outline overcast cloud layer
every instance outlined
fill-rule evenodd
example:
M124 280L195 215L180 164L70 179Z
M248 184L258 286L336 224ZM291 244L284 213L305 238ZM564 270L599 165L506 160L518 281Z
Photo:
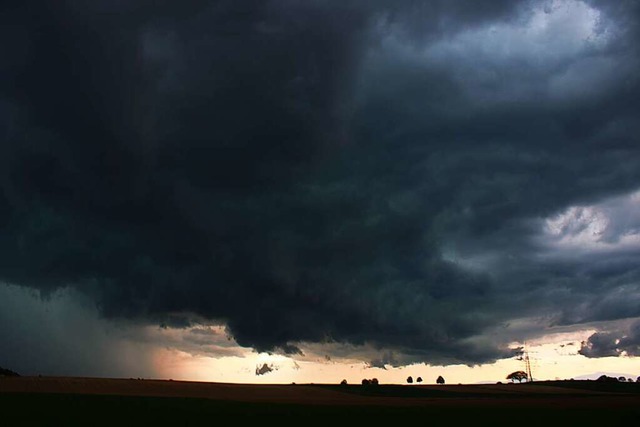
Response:
M102 317L133 322L185 326L198 322L223 324L239 344L261 351L298 352L302 343L334 342L377 347L394 358L372 363L480 363L511 355L508 343L544 333L546 327L640 317L640 108L639 3L635 1L263 1L106 1L4 2L0 10L2 45L0 55L0 281L47 292L70 286L96 304ZM608 354L592 336L589 355ZM530 319L515 335L508 326L519 319Z

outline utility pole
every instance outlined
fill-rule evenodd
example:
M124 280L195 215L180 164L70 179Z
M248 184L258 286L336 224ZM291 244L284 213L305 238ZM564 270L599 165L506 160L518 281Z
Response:
M525 341L523 358L525 362L525 365L526 371L528 378L528 382L532 382L533 380L530 359L528 352L526 348L526 343Z

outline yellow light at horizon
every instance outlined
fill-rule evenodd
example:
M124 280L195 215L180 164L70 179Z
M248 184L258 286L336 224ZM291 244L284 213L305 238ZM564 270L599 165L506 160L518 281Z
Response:
M494 363L475 366L460 365L438 366L417 364L399 367L373 368L362 362L334 360L329 361L319 357L314 360L303 360L287 356L253 352L249 349L242 349L242 356L211 357L191 354L179 350L163 348L155 351L153 356L154 368L161 378L180 380L243 383L325 383L336 384L345 379L352 384L359 383L364 378L376 378L382 383L405 384L408 376L424 378L423 384L434 384L437 377L442 374L448 384L462 384L505 382L508 374L516 370L523 370L523 362L515 358L499 360ZM588 358L578 354L579 343L591 334L592 329L577 332L554 334L528 343L534 380L567 379L598 372L618 373L635 377L640 369L640 359L628 357ZM256 368L265 364L273 367L273 371L263 375L256 375Z

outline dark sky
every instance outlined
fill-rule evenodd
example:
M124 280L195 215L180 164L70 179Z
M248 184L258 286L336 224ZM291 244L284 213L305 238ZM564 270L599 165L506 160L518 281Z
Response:
M239 344L260 351L299 353L306 342L365 344L396 353L393 363L483 363L512 355L507 343L542 335L553 326L569 327L640 317L640 37L640 4L636 1L381 1L314 1L270 0L172 1L3 1L0 10L0 275L4 287L35 290L45 299L65 289L97 309L101 320L126 325L187 326L222 323ZM0 353L0 365L14 363L36 338L20 339L16 323L29 335L30 303L17 301L0 315L0 336L12 340ZM590 338L581 351L589 357L616 354L616 338L626 332L604 329ZM39 341L41 350L72 341L77 332L71 327ZM637 326L621 343L637 354ZM59 355L65 373L76 362Z

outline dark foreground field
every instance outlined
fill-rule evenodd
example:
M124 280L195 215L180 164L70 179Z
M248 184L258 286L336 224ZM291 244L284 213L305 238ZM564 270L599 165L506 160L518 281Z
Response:
M624 383L600 383L592 381L543 382L528 384L417 386L389 385L372 386L348 385L252 385L124 379L56 378L22 377L18 378L0 378L0 425L106 425L111 426L134 425L215 425L253 417L255 422L276 419L279 425L298 425L324 423L351 424L365 422L410 422L422 425L446 424L483 426L488 425L636 425L640 417L640 384Z

